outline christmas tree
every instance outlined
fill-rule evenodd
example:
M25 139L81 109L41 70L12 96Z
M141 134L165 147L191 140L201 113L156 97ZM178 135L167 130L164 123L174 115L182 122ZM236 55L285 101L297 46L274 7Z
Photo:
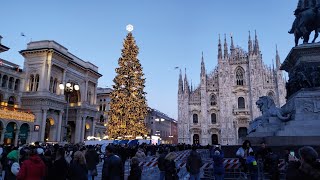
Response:
M108 126L108 132L109 139L115 139L119 137L123 139L134 139L138 136L143 136L147 134L147 131L144 122L145 117L147 113L146 94L144 91L145 78L143 76L142 67L137 57L138 55L139 49L137 45L131 32L129 32L124 41L123 46L122 52L121 56L118 61L119 67L115 69L117 74L114 79L113 92L111 93L111 97Z

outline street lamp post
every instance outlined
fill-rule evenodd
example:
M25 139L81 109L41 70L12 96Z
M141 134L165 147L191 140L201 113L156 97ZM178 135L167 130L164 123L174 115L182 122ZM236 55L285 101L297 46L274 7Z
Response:
M63 141L66 141L67 139L67 129L68 119L68 115L70 99L70 94L74 91L78 91L79 89L79 85L74 83L68 82L64 85L65 84L61 83L59 85L60 90L64 90L65 93L67 97L67 101L66 112L64 128L64 136Z

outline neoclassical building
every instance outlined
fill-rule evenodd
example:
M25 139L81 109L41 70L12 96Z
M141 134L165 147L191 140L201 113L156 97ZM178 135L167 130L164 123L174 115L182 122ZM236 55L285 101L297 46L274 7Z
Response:
M98 71L98 67L91 63L83 60L70 53L68 49L54 41L45 40L41 41L30 42L25 50L19 52L24 58L24 66L22 70L16 65L8 61L2 60L2 64L6 64L6 69L0 65L1 81L0 95L2 108L8 110L9 105L13 107L13 111L21 110L21 112L32 113L34 120L22 120L4 119L0 116L2 127L7 127L11 122L13 125L13 135L7 134L9 128L6 129L0 143L5 142L7 136L12 138L9 143L25 143L39 141L52 141L57 142L66 141L74 143L82 142L88 136L95 136L96 122L99 118L97 113L98 109L96 103L98 79L102 76ZM21 130L27 131L27 137L21 142L21 138L19 134ZM7 47L0 44L2 51ZM27 124L28 128L24 128Z
M183 80L181 72L180 73L178 85L178 142L190 144L197 143L204 145L211 144L239 144L238 140L247 135L247 128L251 119L257 118L261 114L255 103L260 96L271 96L278 107L284 104L286 92L285 87L285 80L282 72L280 69L280 58L278 54L278 50L276 50L276 65L272 67L268 67L264 64L260 50L257 35L252 41L249 33L248 48L247 52L240 47L234 47L233 37L231 37L231 44L229 49L225 36L223 47L219 36L218 47L218 65L208 74L206 70L203 55L201 62L200 84L194 88L190 88L186 73Z

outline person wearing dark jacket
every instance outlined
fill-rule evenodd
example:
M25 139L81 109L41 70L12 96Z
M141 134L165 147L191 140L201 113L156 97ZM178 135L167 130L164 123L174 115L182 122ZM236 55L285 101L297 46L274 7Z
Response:
M179 170L176 168L175 161L174 161L176 158L176 153L172 152L170 152L170 153L166 155L165 160L165 180L178 180L179 178L177 174Z
M212 157L214 164L214 172L215 180L223 180L224 178L225 171L224 166L223 160L224 158L224 154L222 150L218 147L217 147L212 155Z
M106 149L106 157L103 165L102 174L102 180L123 180L124 178L123 170L122 161L120 157L114 154L114 147L112 146L107 146Z
M85 158L82 152L80 151L76 151L74 154L74 158L70 165L69 174L69 179L72 180L87 180L88 178L87 168L86 165Z
M280 161L279 158L279 156L277 154L273 153L271 149L267 150L269 151L268 155L266 157L265 162L266 160L265 164L268 164L268 171L270 176L270 180L279 180L280 178L280 174L278 166Z
M46 169L44 162L41 159L37 154L35 149L31 149L30 151L29 158L23 162L20 168L19 172L17 176L17 180L41 180L45 177Z
M189 171L190 175L190 180L200 180L200 168L202 167L203 163L201 157L197 151L196 152L197 147L195 146L193 146L190 155L188 157L186 166L188 171Z
M291 155L289 155L289 163L286 174L286 179L289 180L320 180L320 164L318 161L317 163L318 154L313 148L309 146L306 146L299 149L299 151L300 160L299 160L295 157Z
M55 156L55 160L53 164L52 170L52 174L51 179L58 180L66 180L68 172L68 164L64 158L65 152L63 148L59 148L56 153Z
M128 177L128 180L141 180L142 169L141 168L139 165L139 159L135 157L134 156L131 160L131 164L130 166L131 168L130 173Z
M165 176L165 158L167 154L163 149L164 148L160 148L159 151L160 156L159 157L157 161L158 163L158 167L160 171L160 176L159 180L164 180Z
M88 148L88 150L85 155L86 161L88 172L88 180L94 180L94 176L98 175L97 174L97 167L96 167L99 162L99 156L97 152L95 151L94 146L90 145Z

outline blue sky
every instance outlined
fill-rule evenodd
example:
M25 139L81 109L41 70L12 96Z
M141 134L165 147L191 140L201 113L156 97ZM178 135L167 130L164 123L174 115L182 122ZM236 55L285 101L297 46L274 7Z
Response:
M275 46L278 45L279 52L282 62L294 44L293 37L287 33L294 18L293 13L298 1L286 0L194 0L137 0L133 1L125 0L92 1L78 0L57 0L53 1L33 0L23 1L12 0L1 2L0 34L4 37L2 43L11 48L8 52L2 53L0 57L23 66L23 58L19 55L18 51L26 48L27 42L41 40L54 40L66 47L72 53L84 60L92 62L99 67L99 72L104 76L99 79L99 87L111 87L117 65L117 61L121 54L122 42L126 35L125 25L130 24L134 25L133 34L140 49L139 58L144 69L146 80L146 88L148 105L161 111L177 119L177 89L179 71L173 68L177 66L182 69L186 68L189 81L198 86L200 79L200 66L201 54L203 50L206 68L208 73L217 65L217 50L218 34L233 34L235 44L247 49L248 31L257 30L260 46L265 64L271 65L275 55ZM20 36L21 32L25 33L25 37Z

